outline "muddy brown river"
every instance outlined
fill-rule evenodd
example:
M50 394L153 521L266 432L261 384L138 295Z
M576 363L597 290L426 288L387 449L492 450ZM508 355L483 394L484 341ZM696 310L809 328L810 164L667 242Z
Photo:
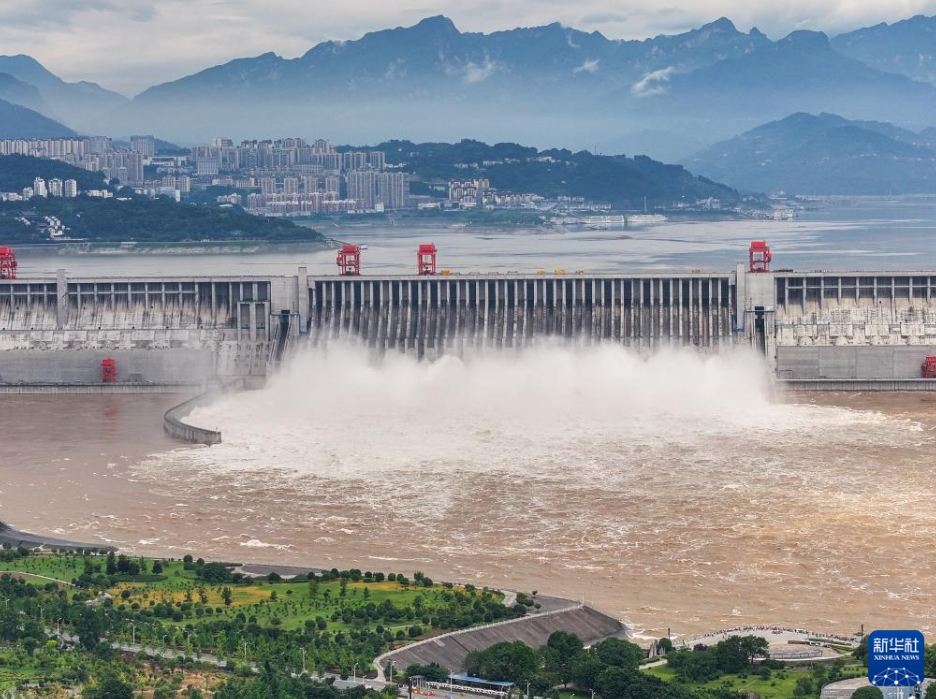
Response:
M396 356L378 364L349 346L303 354L266 389L228 397L191 415L191 422L223 430L223 445L192 448L164 437L160 417L178 396L1 396L0 511L4 520L24 530L109 543L137 553L180 556L187 552L228 560L318 565L407 572L419 569L433 577L582 597L654 636L768 622L846 633L865 627L936 629L936 393L771 395L756 358L741 353L712 358L674 351L643 360L614 347L589 350L547 346L525 352L421 363Z

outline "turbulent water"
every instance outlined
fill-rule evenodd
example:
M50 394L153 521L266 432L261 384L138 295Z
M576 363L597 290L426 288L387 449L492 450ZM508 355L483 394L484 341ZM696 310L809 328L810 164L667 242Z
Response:
M192 415L193 422L223 430L225 444L209 448L181 446L162 435L161 416L178 396L0 396L0 514L20 528L119 545L129 550L165 556L192 551L218 558L425 572L430 576L583 597L653 633L689 633L744 624L777 623L846 632L867 627L936 629L936 477L936 394L840 394L771 396L758 360L742 353L709 358L693 353L670 353L643 359L611 347L589 350L547 345L521 355L503 353L425 363L393 356L378 364L350 346L300 357L264 391L234 395ZM407 227L335 229L335 236L369 244L364 268L372 273L410 270L416 243L434 240L441 248L443 265L457 271L555 269L701 269L727 271L745 258L749 239L768 239L778 266L814 269L928 268L936 222L936 200L846 202L805 214L798 222L678 222L631 232L509 231ZM317 274L334 272L334 250L315 252L196 256L64 256L24 251L20 269L24 276L45 275L65 266L71 275L244 273L293 274L300 263Z
M688 351L641 358L611 346L594 349L544 346L519 354L497 353L427 363L393 355L377 362L355 347L335 346L301 355L264 390L233 395L191 415L191 422L223 430L224 444L212 448L167 447L155 433L166 398L136 397L96 425L107 433L78 447L59 447L48 460L32 442L19 444L20 456L38 464L26 481L6 465L0 472L6 484L0 503L16 525L105 540L144 553L192 551L226 558L425 572L431 576L581 596L655 634L671 627L676 634L750 623L786 623L845 632L861 624L932 629L936 603L934 448L936 444L936 403L927 395L836 396L826 405L772 398L757 358L743 353L707 357ZM38 396L24 401L13 421L39 417L67 430ZM131 424L139 431L137 454L122 431ZM148 402L151 424L140 424Z

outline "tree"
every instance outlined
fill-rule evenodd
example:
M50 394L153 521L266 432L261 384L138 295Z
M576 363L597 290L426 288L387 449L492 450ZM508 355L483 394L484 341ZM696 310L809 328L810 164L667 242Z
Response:
M465 660L466 671L470 674L490 679L513 682L518 685L533 678L539 668L539 655L536 650L519 641L509 642L504 641L493 645L486 650L469 653Z
M673 651L674 647L670 638L666 637L661 637L658 642L658 646L664 655L669 653Z
M748 653L743 645L741 637L737 636L730 636L730 637L717 643L714 650L717 665L719 670L723 673L740 673L748 666Z
M753 664L756 657L769 657L769 643L765 638L753 635L749 635L741 638L741 648L746 654L748 658L748 664Z
M852 699L883 699L883 693L881 689L875 686L866 686L858 689L852 695Z
M931 682L927 687L924 695L924 699L936 699L936 682Z
M631 691L632 685L637 681L637 672L633 670L628 671L618 667L608 667L597 677L597 689L604 699L626 699L631 696Z
M448 680L449 670L435 662L425 665L421 665L416 663L412 664L406 668L406 674L408 677L417 676L423 676L427 681L440 682L444 682Z
M602 662L608 665L628 670L636 670L644 657L643 650L637 645L622 639L609 638L597 644L594 648L595 653Z
M568 675L569 681L578 687L590 690L596 688L598 676L603 672L606 667L593 653L582 652L570 660L568 664Z
M125 681L114 670L107 670L102 676L98 678L97 682L83 691L83 696L87 699L132 699L133 695L133 688L131 684Z
M811 695L813 692L813 683L810 677L805 675L798 678L797 679L794 690L794 696L799 697L805 697Z
M79 638L79 643L88 650L93 650L98 644L104 628L102 617L92 607L85 607L80 613L77 620L74 625L75 631Z
M157 560L153 562L152 569L152 574L161 574L163 571L163 567L161 562Z
M583 644L580 638L576 635L563 630L559 630L551 634L543 651L544 662L546 670L556 674L563 684L567 684L570 679L569 672L569 665L572 659L583 651Z
M853 652L854 657L859 660L865 665L867 665L868 651L868 636L864 635L859 643L859 644Z

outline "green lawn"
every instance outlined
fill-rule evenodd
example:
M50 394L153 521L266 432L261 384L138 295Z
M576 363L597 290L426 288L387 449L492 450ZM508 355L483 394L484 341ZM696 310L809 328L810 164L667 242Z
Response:
M688 686L714 689L723 687L731 690L736 693L741 691L757 693L763 699L788 699L793 696L796 680L802 674L788 669L773 672L771 678L765 680L753 674L743 678L736 675L728 675L707 683L692 684ZM675 672L667 665L663 665L646 669L645 672L669 681L675 680Z
M27 572L54 578L68 582L84 573L84 559L80 557L66 556L29 556L11 561L0 561L0 571L16 571ZM98 561L103 565L105 561L104 557L94 557L93 560ZM40 583L45 584L46 580Z

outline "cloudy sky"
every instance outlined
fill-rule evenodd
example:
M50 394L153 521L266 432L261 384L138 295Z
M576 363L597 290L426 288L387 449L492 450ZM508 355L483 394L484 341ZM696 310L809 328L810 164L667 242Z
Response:
M797 28L824 30L831 34L881 22L892 22L918 14L936 14L936 0L695 0L534 0L346 0L327 2L318 0L25 0L0 0L0 52L7 54L27 53L67 80L91 80L130 96L153 84L175 79L230 59L272 51L287 57L299 56L319 41L353 39L368 31L411 24L428 15L444 14L452 18L462 31L488 31L558 22L584 30L597 30L610 38L644 38L662 33L676 33L726 15L743 31L756 26L775 40Z

